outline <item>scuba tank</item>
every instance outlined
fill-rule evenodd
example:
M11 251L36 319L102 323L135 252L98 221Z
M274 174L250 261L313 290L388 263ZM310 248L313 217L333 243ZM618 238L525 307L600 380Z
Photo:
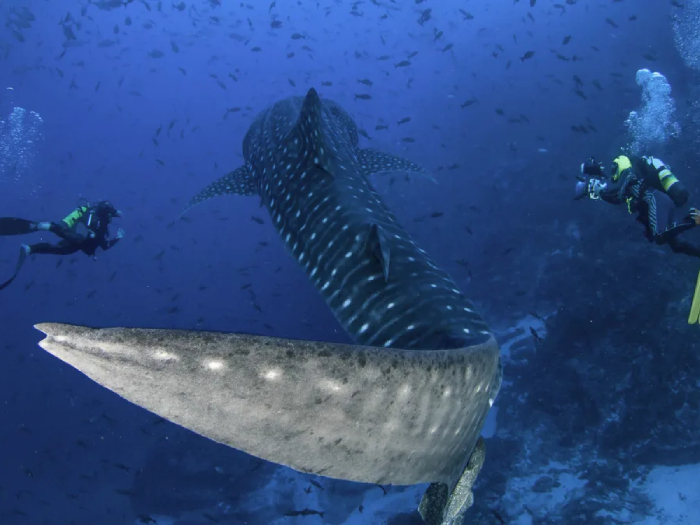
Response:
M70 228L73 228L77 233L91 238L95 236L94 229L96 229L98 225L95 215L95 207L85 197L81 197L77 203L77 208L62 221Z

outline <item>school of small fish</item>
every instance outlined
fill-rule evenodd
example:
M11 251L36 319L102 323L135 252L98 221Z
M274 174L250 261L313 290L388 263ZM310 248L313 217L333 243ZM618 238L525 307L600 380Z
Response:
M281 79L295 94L302 95L306 86L346 94L364 123L376 119L368 128L377 133L395 133L400 147L410 147L421 138L415 115L404 114L400 118L371 114L365 109L377 92L385 97L384 80L399 77L406 91L425 79L416 78L415 67L446 56L458 67L477 52L492 57L502 71L533 66L552 59L562 68L557 74L549 72L540 81L567 88L573 103L585 103L610 88L617 88L622 79L633 75L634 65L625 62L609 73L602 71L597 78L586 78L574 71L579 62L593 61L605 53L602 42L586 40L585 27L580 34L565 34L552 40L548 54L530 43L538 30L552 31L539 25L581 15L588 7L584 0L564 0L552 3L534 0L513 0L513 9L520 9L522 25L497 42L487 22L465 8L470 2L456 2L448 9L433 0L359 0L351 2L336 0L294 0L292 8L277 0L270 3L238 2L226 6L222 0L193 0L174 2L146 0L92 0L70 5L60 19L51 20L62 43L59 52L41 63L14 67L13 74L21 75L36 71L49 73L54 81L66 83L68 90L91 96L102 95L108 90L120 90L130 97L142 98L142 91L130 83L127 72L114 79L104 78L86 87L80 77L89 66L84 59L74 60L71 55L76 49L88 46L115 59L125 52L140 53L155 75L172 70L174 80L200 75L203 89L229 93L245 84L248 71L234 65L236 53L251 53L264 59L271 38L286 41L286 54L273 60L298 61L301 57L313 61L329 30L304 24L306 10L320 11L328 19L342 19L347 26L359 18L377 25L373 40L366 40L366 47L347 50L346 58L355 60L352 70L362 71L364 63L382 71L372 78L359 72L350 84L340 82L334 68L319 64L315 69L299 66L295 76ZM0 39L0 57L7 59L38 39L35 28L44 13L24 7L0 8L4 16L7 40ZM163 141L187 139L202 128L194 116L173 118L153 125L153 132L139 156L152 156L154 168L168 168L168 159L157 150ZM259 321L265 304L256 291L252 275L256 265L247 265L237 268L241 291L251 307L249 322L257 323L270 335L274 330L272 323ZM182 56L203 37L225 38L229 48L214 54L201 66L207 70L206 76L190 70L191 62ZM222 127L239 118L246 126L258 109L236 100L220 110ZM182 311L181 292L168 285L151 289L162 298L161 314L175 315ZM603 16L596 22L614 35L645 15L629 11L624 17ZM136 51L130 47L130 35L159 31L168 34L165 43ZM484 106L465 86L448 95L465 115ZM534 119L520 111L513 114L498 106L488 108L489 116L515 126L527 126ZM13 494L12 516L20 517L28 514L29 491L21 490ZM591 117L561 127L578 136L599 131ZM150 259L162 272L168 256L181 250L176 244L156 248ZM458 44L458 36L465 31L483 36L481 49L466 49ZM424 210L412 219L416 222L449 220L451 212ZM414 25L397 30L390 24L398 12L412 12ZM306 508L281 511L284 517L325 516L323 511ZM60 259L54 263L76 278L76 258ZM646 48L635 58L647 63L657 61L658 51ZM463 170L461 163L447 161L435 167L435 172ZM67 302L99 300L100 294L96 288ZM482 210L475 204L465 203L460 210L475 217ZM120 463L105 463L103 468L128 472L131 467ZM636 8L633 0L602 0L600 4L626 4L629 9ZM460 257L453 261L472 277L469 261ZM157 214L152 220L170 229L176 224ZM270 227L266 220L254 214L249 220L262 228ZM74 153L69 151L60 162L63 169L74 162ZM118 423L105 413L98 418L100 424L114 426ZM478 234L476 217L473 224L463 226L466 235ZM98 446L85 440L77 440L76 451ZM324 490L319 482L312 480L304 491ZM119 283L118 271L110 271L106 283ZM212 285L203 281L196 284L198 292L206 292ZM672 8L683 11L684 5L678 0L669 0ZM137 233L130 242L144 243L145 235ZM150 515L140 516L140 523L156 523ZM124 97L112 102L121 114ZM357 129L366 140L374 139L366 129ZM143 428L144 433L163 420L157 419ZM260 240L255 250L265 250L269 243ZM516 142L506 143L511 152L519 151ZM110 20L108 33L96 28ZM464 77L477 79L479 72L467 72ZM35 279L24 285L25 292L35 286ZM115 490L121 496L133 495L126 489ZM540 335L531 327L532 337L539 343ZM196 326L205 326L203 315L196 320ZM228 221L228 216L217 214L217 221ZM542 146L533 152L543 154L549 150ZM546 137L537 135L537 139L546 146ZM26 477L34 477L34 472L27 467ZM284 296L281 290L267 300ZM90 482L98 474L94 473L84 478ZM172 198L173 209L182 205ZM387 184L392 185L397 181L392 176ZM168 29L177 22L179 30ZM497 255L506 256L512 248ZM441 131L436 122L432 129ZM213 523L216 518L203 516Z

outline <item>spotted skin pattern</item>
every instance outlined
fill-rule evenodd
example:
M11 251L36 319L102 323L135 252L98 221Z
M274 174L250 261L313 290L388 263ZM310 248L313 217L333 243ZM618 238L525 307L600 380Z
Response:
M279 101L256 117L243 141L244 165L213 183L192 199L188 208L221 194L258 195L269 212L273 225L287 247L353 340L360 345L427 350L461 348L484 343L490 336L489 328L473 306L445 271L439 268L402 228L368 179L370 174L399 171L423 173L423 168L407 160L377 151L358 148L357 127L351 117L335 102L320 98L313 88L305 97L292 97Z

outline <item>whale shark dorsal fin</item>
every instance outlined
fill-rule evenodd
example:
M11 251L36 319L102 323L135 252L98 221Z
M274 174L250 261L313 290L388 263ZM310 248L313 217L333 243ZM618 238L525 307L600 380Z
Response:
M370 252L379 262L381 264L385 282L388 282L389 278L390 260L390 250L388 237L382 228L378 224L374 223L370 225L370 229L368 237L367 245Z
M362 172L365 177L376 174L399 172L414 173L419 175L433 182L436 182L432 175L428 174L424 167L401 157L373 149L361 149L357 151L357 156Z
M296 124L289 134L286 140L287 144L299 153L298 163L319 168L327 174L333 174L333 168L332 151L326 143L323 126L323 110L322 103L315 89L311 88L307 93L300 111L300 115Z
M228 173L206 187L191 199L181 216L185 214L191 208L205 201L218 196L227 195L234 195L251 196L258 195L258 190L255 178L251 168L248 164L246 164Z

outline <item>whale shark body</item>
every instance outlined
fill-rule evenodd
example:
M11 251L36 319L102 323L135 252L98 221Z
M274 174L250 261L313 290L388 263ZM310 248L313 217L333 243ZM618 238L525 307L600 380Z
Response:
M258 195L269 212L276 230L345 329L358 344L409 349L459 348L485 342L491 336L488 327L448 275L436 266L399 225L371 184L369 174L397 170L422 172L423 168L400 158L375 151L358 149L357 126L347 113L333 101L321 101L314 90L305 97L291 97L276 103L256 118L242 143L246 164L206 188L190 202L191 206L224 193Z
M216 196L228 194L258 196L268 211L275 229L357 346L292 340L237 334L120 328L96 329L49 323L37 325L47 336L39 345L124 398L206 437L300 471L361 482L404 485L427 482L444 484L463 507L480 465L469 464L488 411L501 385L499 349L487 325L455 284L402 229L371 184L370 174L389 171L423 172L420 165L373 150L359 149L356 123L336 102L320 98L312 88L305 97L291 97L277 102L256 117L243 142L245 164L204 189L190 202L190 207ZM469 491L460 489L469 478Z

